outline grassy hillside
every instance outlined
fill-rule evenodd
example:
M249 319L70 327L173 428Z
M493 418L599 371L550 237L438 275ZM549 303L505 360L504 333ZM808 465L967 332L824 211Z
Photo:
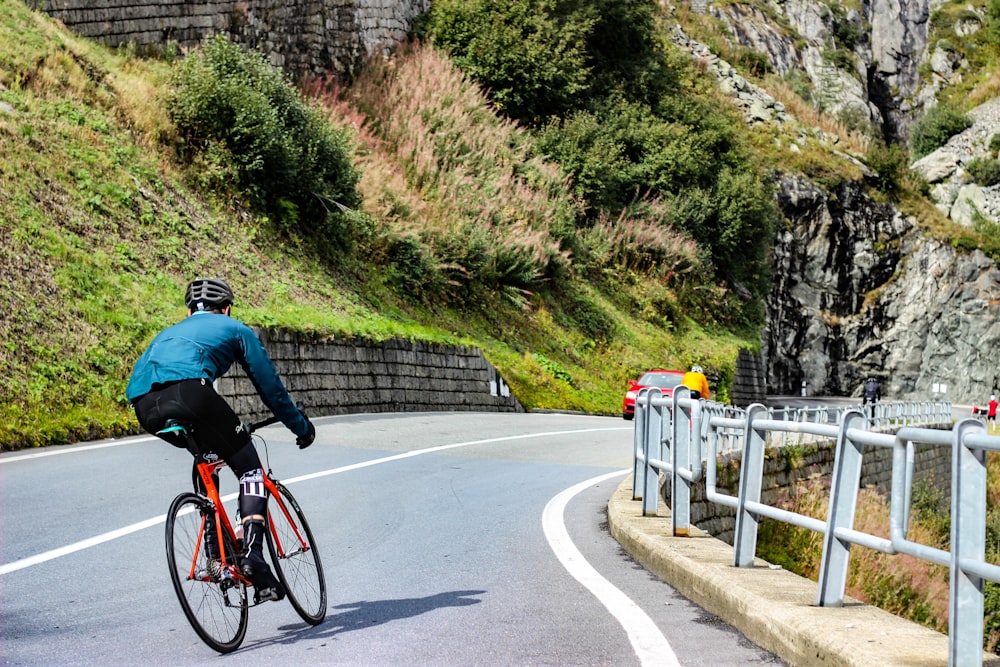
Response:
M180 157L177 129L164 108L176 64L170 58L148 59L123 51L112 51L74 36L18 2L0 3L0 285L0 446L9 449L135 432L138 428L122 394L133 361L154 332L184 316L181 292L191 276L207 274L228 278L238 295L234 314L251 324L286 327L328 336L407 337L479 346L504 375L525 406L617 413L625 381L647 366L681 367L696 360L714 372L724 393L739 346L756 346L754 333L742 334L724 321L728 291L692 274L699 268L682 238L656 241L676 244L672 275L637 261L609 222L599 241L586 245L605 252L603 263L591 258L586 274L567 261L563 278L540 280L536 288L476 292L476 301L422 296L404 268L408 237L439 244L492 223L499 229L493 240L529 249L546 241L536 218L571 203L551 169L527 147L531 139L491 113L482 95L432 50L414 56L410 66L423 70L425 84L383 110L401 122L395 140L374 131L372 99L359 86L348 96L325 89L325 114L352 137L363 211L372 228L361 246L340 251L306 234L288 231L254 206L243 191L222 190L207 164ZM434 99L463 99L464 115L454 117L452 131L464 137L480 127L483 142L450 163L416 145L434 136L416 123ZM469 167L473 156L482 164L517 166L488 173ZM639 239L655 231L637 223L626 228ZM450 278L457 291L464 288L459 275Z

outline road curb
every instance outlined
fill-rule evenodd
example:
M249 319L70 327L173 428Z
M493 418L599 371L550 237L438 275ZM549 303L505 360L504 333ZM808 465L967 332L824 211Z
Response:
M843 607L816 607L817 583L756 559L753 568L734 568L733 547L692 526L689 537L673 537L668 507L658 502L658 517L643 517L641 500L632 500L632 476L627 477L607 503L610 533L634 559L696 604L740 630L749 640L796 666L870 667L878 664L890 667L948 667L948 636L848 597ZM984 653L984 666L1000 667L1000 657Z

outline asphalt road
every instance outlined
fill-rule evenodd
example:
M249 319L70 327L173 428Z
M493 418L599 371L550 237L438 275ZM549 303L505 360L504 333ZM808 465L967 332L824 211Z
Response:
M728 665L783 664L637 566L606 530L606 503L631 467L631 424L618 418L547 414L422 413L318 418L318 440L309 450L297 451L288 432L278 425L264 430L271 467L297 497L313 527L325 565L330 597L327 619L316 628L304 624L285 601L252 608L246 641L238 652L221 657L198 640L182 613L168 579L163 544L163 516L172 498L190 483L189 455L151 438L136 438L0 455L0 665L322 664L364 665ZM237 486L228 472L223 478L223 494L232 494Z

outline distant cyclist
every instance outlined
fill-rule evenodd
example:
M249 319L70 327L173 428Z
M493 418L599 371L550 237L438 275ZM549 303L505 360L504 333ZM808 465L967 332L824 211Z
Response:
M873 377L869 377L864 385L863 394L864 404L873 403L879 401L881 398L880 386L877 380Z
M312 423L296 408L258 337L247 325L229 317L234 294L225 280L199 277L188 285L185 297L190 316L158 333L136 363L125 393L142 427L154 435L163 428L169 418L193 425L193 435L203 455L212 451L224 460L240 480L239 509L244 528L244 549L241 566L244 574L253 582L257 600L281 600L285 592L263 556L267 499L263 484L263 470L251 437L232 408L214 389L213 382L225 374L236 361L246 372L264 403L296 435L299 448L309 447L317 434ZM206 530L206 550L210 559L217 560L220 555L215 530ZM175 446L184 447L182 440L161 436Z
M682 379L681 384L689 388L691 392L692 397L697 398L709 399L709 387L707 379L701 366L697 365L693 365L690 371L686 372Z
M863 404L866 408L866 412L870 418L874 418L874 404L881 399L880 385L874 377L869 377L866 381L863 390Z

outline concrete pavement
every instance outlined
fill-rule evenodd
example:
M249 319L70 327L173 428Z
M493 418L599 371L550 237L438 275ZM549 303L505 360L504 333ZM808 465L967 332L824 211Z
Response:
M817 583L757 559L753 568L734 568L733 547L692 526L689 537L673 537L669 509L660 501L658 517L643 517L641 501L632 499L632 480L630 475L609 499L608 510L610 532L633 558L695 603L741 631L751 641L796 666L851 666L948 667L948 636L850 598L841 608L816 607ZM984 653L984 666L1000 667L1000 657Z

